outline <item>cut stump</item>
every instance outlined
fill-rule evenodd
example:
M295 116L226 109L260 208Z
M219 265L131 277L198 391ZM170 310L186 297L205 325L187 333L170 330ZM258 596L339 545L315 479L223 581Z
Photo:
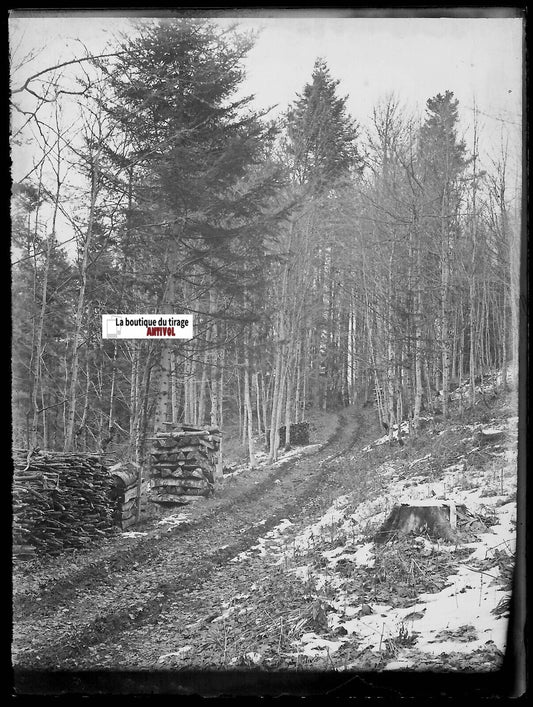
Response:
M505 431L497 428L485 428L479 431L478 437L478 441L481 447L488 444L493 444L501 442L505 437Z
M375 536L374 541L378 543L382 543L402 535L413 533L419 533L425 531L431 537L452 541L458 541L457 526L457 513L464 515L468 512L463 504L457 505L452 501L438 501L428 500L412 504L404 503L394 506L389 516Z

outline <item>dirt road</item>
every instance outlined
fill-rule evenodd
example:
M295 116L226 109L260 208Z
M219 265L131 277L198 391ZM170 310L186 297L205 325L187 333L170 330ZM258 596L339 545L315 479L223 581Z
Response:
M336 496L343 492L335 479L341 456L375 435L375 420L365 410L349 409L341 414L335 434L318 453L266 469L250 470L226 483L216 496L193 506L187 523L173 527L153 524L142 536L116 538L101 548L73 559L70 567L58 557L47 570L32 576L15 576L13 662L18 670L125 670L152 669L160 664L161 656L173 651L197 638L210 619L220 613L223 600L256 581L271 581L270 568L262 566L260 558L243 566L230 562L236 555L250 549L258 539L286 518L294 524L308 522ZM207 663L219 660L223 666L223 653L215 648ZM354 470L353 481L356 487L359 470ZM196 651L195 662L203 662Z

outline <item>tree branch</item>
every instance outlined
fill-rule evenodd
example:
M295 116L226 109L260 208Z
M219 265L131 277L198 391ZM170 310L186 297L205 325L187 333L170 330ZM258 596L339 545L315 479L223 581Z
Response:
M27 90L31 93L33 93L28 87L30 83L39 77L45 74L67 66L97 59L113 57L119 56L127 53L126 51L116 52L78 58L66 61L40 71L27 78L25 82L18 88L11 91L12 95Z

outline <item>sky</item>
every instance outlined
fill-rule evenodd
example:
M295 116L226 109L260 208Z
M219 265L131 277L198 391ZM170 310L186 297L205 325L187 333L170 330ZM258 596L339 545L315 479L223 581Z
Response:
M284 13L275 17L259 16L257 11L239 18L242 29L260 31L246 61L247 78L242 87L243 94L255 94L255 107L260 108L274 106L273 115L285 110L310 79L316 57L325 58L333 78L340 80L338 92L347 98L347 110L363 128L369 125L373 108L392 92L407 112L422 115L427 99L450 89L459 100L462 130L468 145L474 104L478 107L483 147L494 156L498 153L504 125L513 148L520 142L522 97L522 19L506 17L341 17L316 11ZM82 16L54 16L44 10L38 17L10 17L10 41L14 68L21 56L30 51L41 50L38 57L17 71L12 70L13 87L19 84L19 78L80 53L80 40L92 51L100 52L115 31L128 31L131 19L123 12L99 15L94 11ZM222 25L228 25L232 17L213 18Z

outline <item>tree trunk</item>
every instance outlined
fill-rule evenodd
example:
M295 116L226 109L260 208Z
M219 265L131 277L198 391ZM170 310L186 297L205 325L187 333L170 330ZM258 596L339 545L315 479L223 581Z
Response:
M219 379L220 373L218 367L218 329L215 317L217 307L216 294L211 288L209 295L209 306L210 316L214 322L213 326L211 342L213 345L211 359L211 372L210 376L211 382L211 404L210 421L212 426L222 425L219 418L222 403L219 399L220 386ZM215 481L222 478L223 473L221 452L219 451L218 459L215 471ZM217 343L217 349L213 344Z
M291 423L292 385L292 378L290 370L292 367L291 360L293 355L291 355L286 368L288 372L286 375L286 388L285 411L285 445L284 443L285 450L289 450L291 445L291 440L290 427Z
M169 347L169 390L168 413L170 422L175 423L178 421L178 411L179 401L178 392L177 369L175 351Z
M269 461L272 462L276 461L278 457L279 439L279 411L281 408L280 398L282 394L281 387L282 356L281 347L278 347L275 358L274 379L274 386L272 399L270 428L269 455Z
M47 240L46 255L43 274L43 280L41 298L41 304L37 329L35 336L34 355L35 365L33 377L32 394L32 404L33 416L31 428L31 446L34 447L38 445L38 418L39 414L37 398L38 389L42 387L42 373L41 375L43 350L42 344L47 303L47 294L49 270L53 236L49 236ZM57 209L57 196L53 220L54 222L54 231Z
M206 400L207 378L207 358L209 355L208 349L207 349L202 365L202 370L200 384L198 407L198 423L202 426L204 423L205 418ZM208 333L206 333L206 346L209 347L209 342Z
M419 426L419 420L422 404L423 391L422 368L422 305L421 262L421 251L419 234L417 234L416 276L416 301L415 324L415 395L413 417L413 423L416 432Z
M81 334L84 321L85 296L87 281L87 272L89 264L89 254L93 236L93 231L96 212L96 202L99 190L99 158L98 153L94 158L92 165L93 172L92 177L89 213L82 258L80 266L80 286L79 290L72 347L72 355L68 401L68 415L64 451L71 451L73 447L76 412L77 388L79 365L79 348L81 344Z
M300 342L298 346L296 357L296 362L295 366L296 370L295 377L296 375L296 381L294 406L294 420L297 424L300 420L305 418L305 414L300 408L301 384L302 380L301 363L302 342Z
M441 312L442 382L442 393L443 417L448 417L449 378L450 368L450 343L449 339L450 335L449 314L449 286L450 274L449 251L449 234L446 222L447 217L446 213L447 201L443 195L442 201L441 224Z
M268 420L267 414L268 406L267 395L265 390L264 377L262 372L261 374L261 378L257 380L260 382L261 393L262 407L263 418L265 439L265 444L268 444L267 433L267 418Z
M110 391L109 406L108 432L110 436L113 430L114 412L114 404L116 381L116 377L117 373L116 368L117 353L118 345L115 340L114 345L112 364L111 379Z
M471 237L472 242L471 247L470 273L469 284L469 305L470 348L469 355L470 389L470 405L474 407L476 400L476 391L475 382L476 370L475 331L475 307L476 285L477 238L477 172L478 140L477 136L478 132L477 114L475 105L474 105L473 148L473 167Z
M256 468L256 462L254 450L253 438L252 415L252 409L250 393L249 359L245 340L244 361L244 400L247 422L247 432L248 442L249 462L250 468Z
M142 464L143 459L144 439L148 421L148 405L153 357L150 341L143 368L142 378L140 382L134 430L134 448L135 460L137 464Z
M507 304L506 288L504 284L503 289L502 323L501 361L502 378L501 385L502 392L507 390L507 350L508 328Z
M87 451L87 420L89 408L90 375L89 368L89 360L86 356L85 368L86 380L83 410L79 428L76 434L75 443L76 449L79 449L79 440L83 432L85 441L84 448Z
M130 376L129 415L129 425L130 439L133 439L134 424L136 413L138 390L139 358L139 348L137 340L134 340L128 343L128 348L130 351L131 362L130 371Z
M259 373L255 372L252 377L252 384L255 389L256 405L257 426L258 432L261 435L264 431L261 416L260 394L259 381Z
M158 394L156 402L154 423L154 431L162 431L166 429L165 423L172 421L171 402L171 354L170 343L164 339L160 341L161 349L159 363L159 385ZM172 308L174 300L174 272L170 272L168 276L164 295L163 296L162 313L172 313Z

